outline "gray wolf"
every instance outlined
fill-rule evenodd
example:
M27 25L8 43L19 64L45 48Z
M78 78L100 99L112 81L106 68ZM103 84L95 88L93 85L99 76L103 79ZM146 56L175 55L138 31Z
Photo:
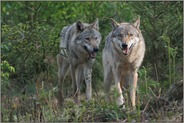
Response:
M113 79L115 82L115 89L117 89L118 95L117 100L116 100L118 105L123 105L124 103L124 99L122 94L122 90L126 88L130 88L130 99L133 107L135 107L136 91L138 76L137 72L143 60L145 52L145 43L140 28L139 30L140 23L140 19L138 18L134 24L124 22L122 23L117 23L115 20L111 19L111 23L113 30L108 34L103 51L103 58L104 78L104 82L105 92L108 96Z
M99 49L99 47L101 40L101 35L99 31L99 24L98 17L94 22L90 24L86 23L82 23L81 21L77 21L77 22L63 28L60 34L61 38L60 47L61 48L60 52L57 56L58 72L58 76L59 82L58 89L59 95L58 100L60 105L62 105L63 101L64 101L62 89L62 84L66 74L69 69L70 72L74 90L73 91L74 97L74 101L75 103L79 103L79 99L80 87L82 83L83 80L85 80L86 88L86 99L90 101L92 93L91 77L92 71L92 67L95 61L96 56Z

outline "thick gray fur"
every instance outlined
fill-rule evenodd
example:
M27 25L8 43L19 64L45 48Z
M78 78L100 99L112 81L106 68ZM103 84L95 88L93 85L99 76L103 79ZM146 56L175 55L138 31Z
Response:
M113 79L115 82L115 86L119 95L117 99L117 104L119 105L123 105L124 103L124 99L122 94L123 88L128 88L129 86L130 92L130 97L132 104L133 108L135 105L137 82L138 77L137 76L137 72L143 60L145 51L145 43L140 29L139 28L140 23L140 19L136 19L138 20L133 24L124 22L122 23L118 23L112 19L111 20L112 30L108 35L106 38L105 46L103 50L103 60L104 76L104 80L105 92L108 98L108 96Z
M101 35L99 31L99 23L97 18L96 21L91 24L85 23L81 23L83 22L79 21L63 28L60 35L61 35L61 39L60 46L61 50L59 54L57 56L58 69L59 87L59 102L62 106L63 101L64 101L62 89L62 84L68 69L70 70L73 86L74 101L79 104L79 98L80 88L83 81L84 80L85 80L86 86L86 96L87 100L91 100L92 90L91 79L92 67L95 61L96 55L98 51L101 40Z

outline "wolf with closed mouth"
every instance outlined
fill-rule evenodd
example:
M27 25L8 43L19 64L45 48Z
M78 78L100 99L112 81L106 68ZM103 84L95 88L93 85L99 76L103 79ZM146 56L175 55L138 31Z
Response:
M103 61L104 75L104 79L105 91L107 95L110 90L111 84L114 79L115 83L115 88L116 88L119 95L117 99L117 104L119 105L123 105L124 103L124 99L122 94L122 90L125 88L129 87L130 91L130 97L133 108L135 106L136 90L138 77L137 72L143 60L145 51L145 43L140 28L139 30L140 23L140 19L138 18L136 22L132 24L130 23L122 22L124 23L118 23L112 19L111 18L111 23L113 30L107 35L106 40L105 46L103 50Z
M60 34L61 36L60 49L61 47L60 53L57 55L58 73L59 84L58 89L58 94L59 104L62 105L63 101L64 101L62 89L62 83L69 68L71 75L74 91L73 93L74 95L74 101L75 103L79 103L79 94L81 85L83 80L85 80L86 86L86 96L87 100L91 99L92 92L91 81L92 67L95 61L96 56L99 49L99 47L101 40L101 35L99 31L99 22L97 18L96 21L90 24L86 23L82 23L81 21L77 21L77 22L63 28Z

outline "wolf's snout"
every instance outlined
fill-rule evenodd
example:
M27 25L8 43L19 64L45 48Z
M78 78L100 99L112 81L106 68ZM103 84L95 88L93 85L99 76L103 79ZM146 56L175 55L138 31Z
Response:
M122 45L123 50L124 49L126 49L128 45L124 43Z
M93 48L93 52L98 52L99 49L97 48Z

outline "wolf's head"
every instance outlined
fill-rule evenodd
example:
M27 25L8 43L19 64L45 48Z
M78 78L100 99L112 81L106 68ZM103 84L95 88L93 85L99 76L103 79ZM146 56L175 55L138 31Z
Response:
M88 57L93 59L96 58L96 53L97 53L99 49L99 45L101 41L101 34L99 32L99 23L97 18L96 21L91 24L81 23L83 22L79 21L76 23L76 27L78 35L77 36L75 40L76 40L76 44L81 46L85 52L90 56Z
M128 55L131 50L138 41L139 43L140 38L139 35L139 31L140 19L138 18L136 22L134 24L126 23L122 22L124 23L118 23L112 19L111 20L111 24L113 29L111 37L112 37L112 40L115 47L122 50L122 52L124 55Z

